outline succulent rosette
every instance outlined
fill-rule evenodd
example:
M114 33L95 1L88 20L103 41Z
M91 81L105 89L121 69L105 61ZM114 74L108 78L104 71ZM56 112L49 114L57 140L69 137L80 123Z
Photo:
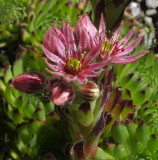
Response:
M97 29L93 24L87 15L83 16L80 16L79 20L77 24L78 29L81 26L87 31L91 38L89 39L92 41L90 41L92 45L90 46L94 46L98 43L96 43L97 37L96 35L100 35L105 38L103 44L102 48L100 52L100 56L103 62L104 61L108 61L105 63L110 64L110 63L115 64L123 64L132 63L136 61L141 57L145 55L149 51L143 51L135 55L128 56L124 56L132 52L142 40L143 38L143 36L141 36L134 40L133 42L129 43L129 42L131 38L134 33L134 29L130 30L130 31L122 40L120 37L120 32L122 28L123 24L120 25L118 29L114 32L110 38L108 37L105 26L103 18L102 17L104 16L101 16L101 20L99 29L99 33Z
M99 54L103 44L104 36L100 34L96 34L96 38L95 45L94 44L94 40L93 42L92 37L82 25L79 28L77 24L75 30L75 31L70 27L72 26L66 22L68 21L63 21L60 31L56 26L56 22L51 30L50 27L45 35L44 46L42 46L42 48L46 57L45 60L47 66L52 70L46 69L50 74L57 77L61 77L67 82L75 81L77 80L80 84L84 84L86 83L88 79L86 78L90 77L94 77L99 75L101 71L101 68L107 65L107 61L100 62L96 62L96 58ZM103 20L104 19L101 19L100 26L100 30L104 31ZM94 28L93 29L90 24L91 33L92 33Z

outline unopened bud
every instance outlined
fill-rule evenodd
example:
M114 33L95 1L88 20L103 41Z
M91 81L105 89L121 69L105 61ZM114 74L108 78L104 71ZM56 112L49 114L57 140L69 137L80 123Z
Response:
M74 98L74 91L72 86L70 86L67 84L60 82L62 83L58 83L53 87L52 92L51 99L53 103L59 106L66 106L72 103L72 102Z
M98 98L100 90L99 89L98 85L95 83L91 81L89 81L85 84L87 85L82 85L80 89L80 91L82 95L85 100L92 101Z
M42 73L36 72L29 72L31 73L26 73L22 74L17 77L13 79L13 81L10 86L22 92L29 93L34 93L38 92L43 89L43 85L45 84L46 78Z

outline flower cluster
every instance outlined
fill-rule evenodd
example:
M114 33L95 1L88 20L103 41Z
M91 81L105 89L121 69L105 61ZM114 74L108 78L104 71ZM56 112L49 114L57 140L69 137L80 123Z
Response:
M78 80L78 82L82 84L87 82L87 77L93 77L99 75L101 68L111 63L114 64L121 64L132 63L148 52L144 51L136 55L128 56L123 56L133 51L138 44L139 44L143 37L141 36L131 43L127 45L128 42L132 36L134 31L133 29L128 33L126 37L120 40L119 36L122 26L122 24L115 32L110 39L108 38L105 32L105 26L104 21L102 15L100 22L99 30L94 26L87 15L81 17L80 16L73 33L71 26L65 21L62 25L60 30L56 27L56 23L54 24L53 29L49 29L45 36L44 46L42 48L46 57L45 61L48 67L54 71L46 70L50 73L55 76L59 77L63 77L64 80L68 82ZM97 63L96 59L97 57L101 57L102 61Z
M66 84L68 82L72 82L74 81L78 83L82 86L86 85L90 78L99 76L99 75L104 67L110 64L120 64L133 63L149 51L144 51L135 55L125 56L127 54L133 51L135 48L141 41L143 37L138 37L137 39L130 43L129 42L134 32L133 28L122 40L119 36L122 27L122 23L120 26L110 38L108 36L106 33L106 29L102 14L99 27L99 30L94 26L88 16L84 15L85 16L80 16L78 21L73 31L70 24L68 24L66 20L61 24L61 29L58 29L55 22L52 28L53 29L49 28L45 36L44 44L41 46L44 52L45 57L44 59L47 66L46 71L55 77L59 79L58 85L48 84L48 79L46 82L46 77L39 73L29 73L21 75L13 80L12 86L20 91L28 93L34 93L42 89L48 90L46 86L50 86L48 91L51 92L51 99L55 104L63 106L69 104L74 99L74 95L73 87ZM93 95L86 95L92 91L88 91L87 87L81 87L80 89L81 91L86 90L85 96L90 97ZM63 87L67 87L64 92ZM17 84L21 83L21 87ZM67 99L63 102L62 99Z

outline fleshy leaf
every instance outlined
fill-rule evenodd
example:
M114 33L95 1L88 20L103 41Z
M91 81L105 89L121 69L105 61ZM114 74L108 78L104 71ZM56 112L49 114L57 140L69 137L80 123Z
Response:
M116 29L119 25L120 24L123 17L124 11L125 9L129 4L132 0L91 0L92 8L93 6L94 15L95 25L98 26L99 26L99 22L101 14L102 13L103 13L106 26L107 31L115 31Z

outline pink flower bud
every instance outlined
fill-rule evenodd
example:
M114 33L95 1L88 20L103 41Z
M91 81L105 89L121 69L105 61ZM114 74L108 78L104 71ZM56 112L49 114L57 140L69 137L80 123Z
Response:
M74 92L73 87L68 85L64 83L58 83L53 87L52 92L51 99L53 103L59 106L66 106L72 103L72 102L74 98Z
M10 86L22 92L29 93L34 93L39 92L42 88L43 90L43 85L45 84L46 78L42 73L36 72L29 72L31 73L26 73L22 74L17 77L13 79L13 81Z
M85 99L89 101L97 99L99 95L100 90L97 84L91 81L89 81L85 84L87 85L82 85L80 89L81 94L83 97Z

